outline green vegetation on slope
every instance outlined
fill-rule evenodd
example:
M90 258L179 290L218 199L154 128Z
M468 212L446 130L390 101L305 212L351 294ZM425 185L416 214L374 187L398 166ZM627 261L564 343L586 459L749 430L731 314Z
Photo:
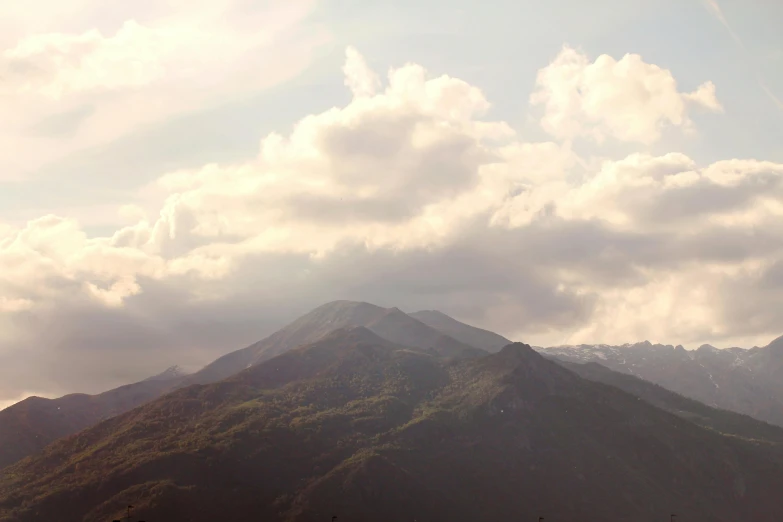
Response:
M129 503L137 507L137 515L147 520L231 521L252 519L296 521L325 520L336 514L345 521L525 520L546 512L547 520L660 520L673 511L690 520L779 520L783 513L778 494L783 482L783 466L770 445L723 436L606 385L589 382L518 343L484 358L456 361L389 343L363 327L336 331L320 341L289 352L216 384L185 388L49 446L41 455L9 467L0 479L0 520L19 522L56 519L91 522L111 520Z

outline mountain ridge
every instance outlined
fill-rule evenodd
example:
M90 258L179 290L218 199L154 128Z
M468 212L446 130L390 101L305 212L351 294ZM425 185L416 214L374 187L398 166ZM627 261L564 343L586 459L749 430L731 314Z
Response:
M458 356L479 356L478 348L458 340L422 322L394 307L385 308L365 302L337 300L319 306L261 340L247 347L225 355L205 367L186 380L186 384L205 384L226 378L246 368L260 363L295 347L314 342L334 329L352 326L364 326L394 343L422 348L432 348L450 352Z
M243 349L231 352L217 359L195 374L188 374L180 367L174 366L141 382L116 388L113 392L118 396L130 387L139 391L136 399L121 405L109 406L112 391L97 395L75 394L56 399L50 403L48 398L11 406L10 413L0 414L0 451L0 469L38 451L56 439L79 431L110 415L124 412L176 387L217 382L276 355L304 344L312 343L339 327L366 325L400 345L407 344L430 350L434 354L455 358L481 357L486 352L460 341L405 314L397 308L383 308L369 303L341 300L321 305L266 338ZM463 332L472 332L473 327L464 325ZM103 402L107 403L103 408L95 405Z
M106 418L123 413L160 396L177 385L185 376L163 377L173 375L167 371L142 381L122 386L96 395L80 394L71 394L55 399L31 397L0 411L0 470L30 455L38 452L54 441L93 425Z
M586 380L519 342L476 359L447 359L417 348L398 347L365 328L344 328L309 345L289 351L220 382L183 388L51 445L40 455L16 464L0 477L0 520L26 522L54 516L96 522L119 516L131 497L138 518L162 520L246 520L248 514L270 521L304 522L338 515L339 519L389 521L415 518L419 522L530 519L543 514L550 520L597 519L653 521L673 511L686 518L725 522L741 518L770 522L783 516L778 490L783 484L783 460L768 446L722 435L658 408L611 386ZM280 378L284 366L296 371Z
M782 342L776 340L764 347L745 349L735 347L720 349L705 344L696 350L688 351L679 346L645 343L638 343L619 346L605 345L571 345L540 348L541 353L572 362L596 362L614 370L633 375L660 385L665 388L708 405L748 415L783 427L783 383L780 377L783 371L783 358L777 348Z
M783 445L783 429L774 425L743 414L714 408L666 389L661 386L632 375L612 370L596 362L576 363L551 358L561 365L588 380L602 383L615 387L640 398L659 408L702 426L729 435L755 440L763 440Z
M462 342L489 352L496 352L513 341L491 331L472 326L456 320L449 316L437 310L422 310L408 314L418 320Z

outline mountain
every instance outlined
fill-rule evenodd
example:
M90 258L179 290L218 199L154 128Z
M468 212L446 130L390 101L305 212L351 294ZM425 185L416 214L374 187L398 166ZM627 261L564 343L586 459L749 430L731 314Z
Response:
M331 302L320 306L264 339L250 346L223 356L186 380L186 384L204 384L218 381L301 345L314 342L335 329L350 327L363 326L385 339L397 344L426 349L433 348L438 352L460 357L480 356L485 353L476 347L459 341L395 308L386 309L369 303L342 300Z
M777 522L783 515L778 493L783 485L783 461L778 444L729 436L698 425L611 386L587 380L519 343L506 346L498 353L470 359L445 358L424 349L399 346L364 327L346 327L253 366L221 382L187 387L48 446L42 454L13 465L0 476L0 520L22 522L54 518L94 522L117 519L128 504L136 505L135 516L143 520L223 521L258 520L295 522L329 520L390 522L400 520L433 521L568 520L654 521L676 513L684 520Z
M120 414L158 397L178 384L184 377L184 373L177 368L171 368L163 373L141 382L124 386L96 395L72 394L56 399L48 399L37 397L31 397L0 411L0 469L42 450L45 446L59 438L75 433L104 419Z
M474 347L479 348L491 353L497 352L512 342L500 335L490 331L468 325L458 321L443 313L435 310L424 310L409 314L410 316L435 329L461 342Z
M725 410L716 409L668 390L658 385L641 379L635 376L611 370L597 363L574 363L566 361L557 361L561 365L588 380L599 382L615 387L640 398L659 408L679 416L697 424L724 434L754 440L766 441L783 445L783 429L768 423L757 420L749 416Z
M467 358L478 357L486 355L485 351L462 342L440 331L425 324L396 308L391 308L367 324L366 328L381 337L397 344L416 348L429 349L442 356L448 357Z
M572 362L596 362L613 370L633 375L657 384L677 393L714 407L748 415L763 421L783 426L783 367L783 339L777 339L765 347L748 349L736 348L718 349L705 344L696 350L689 351L680 346L663 345L646 342L619 346L597 345L560 346L540 349L542 353Z
M189 375L185 370L178 366L172 366L167 369L163 372L159 374L146 379L146 381L171 381L179 379L183 379Z
M479 357L486 354L483 350L454 338L394 308L387 309L367 303L344 301L336 301L319 307L267 338L245 349L233 352L220 358L192 376L175 366L142 382L129 385L95 396L76 394L53 400L32 397L0 413L0 469L41 449L56 439L76 432L93 425L104 418L124 412L157 397L176 386L182 387L196 383L202 384L215 382L235 374L248 367L298 346L316 341L336 328L364 325L382 337L398 344L431 350L438 355L459 358ZM477 339L476 332L485 339L492 339L495 334L471 327L440 314L449 320L441 325L461 338Z

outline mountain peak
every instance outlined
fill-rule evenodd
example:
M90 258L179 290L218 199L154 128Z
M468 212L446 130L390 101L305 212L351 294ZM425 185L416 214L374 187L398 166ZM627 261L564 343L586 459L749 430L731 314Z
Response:
M348 341L383 345L392 344L382 338L364 326L345 326L334 330L323 337L322 341Z
M397 316L401 317L402 316L411 317L406 314L400 309L396 307L393 307L386 309L382 316L390 316L392 317Z
M161 381L178 379L186 376L189 373L179 366L175 365L168 368L162 372L145 380L148 381Z
M549 363L544 357L525 343L516 342L507 345L498 352L480 360L479 365L488 368L493 368L502 372L511 371L520 366L536 366L541 362Z
M510 343L508 339L489 331L480 329L455 320L440 312L421 312L407 314L397 307L386 308L362 301L336 300L318 306L269 336L245 348L226 354L187 379L187 384L216 382L274 357L294 348L314 343L334 330L346 327L363 326L378 336L398 346L407 346L426 350L433 349L440 355L461 358L483 355L482 351L493 353Z
M410 354L415 353L379 336L364 326L343 326L332 331L315 341L290 350L249 368L230 379L234 381L239 381L261 388L277 388L298 380L303 380L330 375L336 376L363 371L374 365L383 364L397 354L404 352ZM418 357L431 357L422 353L418 353Z
M477 380L481 380L485 389L484 396L491 412L512 411L542 397L553 394L560 395L574 393L575 381L581 379L572 372L543 356L524 343L517 342L507 345L499 352L477 360L474 367L478 372Z
M336 312L342 310L353 310L363 308L373 310L381 310L382 307L363 301L341 300L335 300L323 304L317 307L310 312L309 314L328 311Z
M525 358L533 356L540 357L540 355L527 344L519 342L513 342L501 349L499 353L500 356L518 358Z

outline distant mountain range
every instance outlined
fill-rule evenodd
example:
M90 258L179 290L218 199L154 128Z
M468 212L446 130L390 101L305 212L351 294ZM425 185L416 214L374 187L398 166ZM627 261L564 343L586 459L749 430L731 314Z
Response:
M135 515L143 520L224 521L257 520L298 522L337 519L348 521L428 521L564 520L665 521L672 512L684 520L772 522L783 518L780 492L783 485L783 430L742 416L721 412L596 365L581 366L547 359L523 343L510 344L494 354L450 353L391 342L363 326L346 326L322 333L319 339L273 356L217 383L187 386L48 446L40 454L9 467L0 476L0 520L22 522L55 519L97 522L118 518L127 504L135 505ZM606 383L618 379L637 396Z
M560 346L540 349L542 354L573 362L595 362L614 370L639 377L685 396L715 407L742 413L783 427L783 338L778 338L767 346L748 349L737 348L719 349L705 344L696 350L688 351L681 346L654 344L647 342L619 346L593 345Z

